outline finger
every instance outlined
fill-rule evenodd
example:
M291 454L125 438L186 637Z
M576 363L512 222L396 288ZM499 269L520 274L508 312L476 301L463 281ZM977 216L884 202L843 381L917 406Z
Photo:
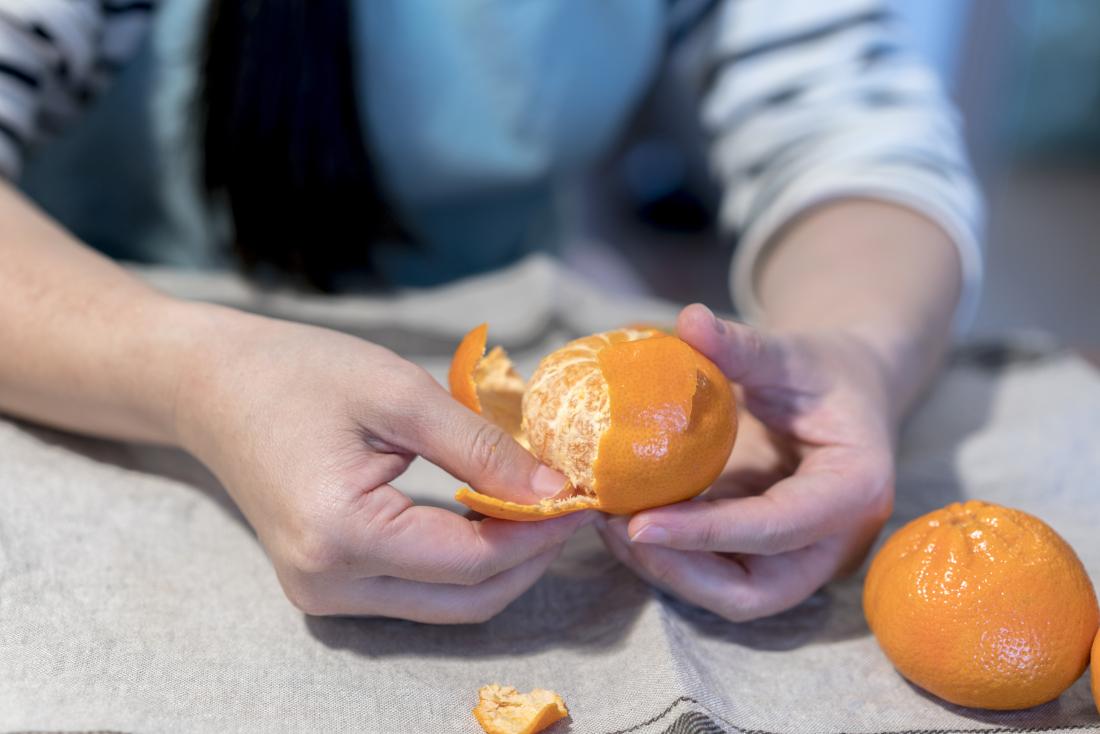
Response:
M383 485L363 495L355 511L348 516L342 529L343 557L339 560L349 577L390 576L429 583L475 585L561 545L581 527L594 519L592 512L582 512L544 521L520 523L494 519L472 521L445 509L415 505L391 485Z
M433 624L464 624L484 622L501 612L514 600L534 585L560 553L560 547L541 553L512 568L473 586L432 583L389 577L367 579L343 585L333 590L323 609L325 614L392 617Z
M851 447L834 447L812 449L805 457L796 474L779 482L761 495L701 502L686 502L641 512L629 520L629 534L635 543L661 545L674 549L774 555L805 547L851 526L856 520L885 519L890 512L892 471L888 449L875 451Z
M741 384L750 391L771 387L802 386L812 373L804 369L797 351L789 347L785 340L741 323L718 319L710 309L701 304L692 304L681 311L677 323L677 333L681 338L713 361L731 381Z
M839 565L841 542L834 537L813 546L776 556L745 556L735 560L712 553L677 550L631 543L626 533L626 523L614 518L600 533L607 546L617 558L649 582L689 602L735 622L745 621L777 613L797 605L827 583L834 575Z
M425 376L423 384L417 383L415 394L394 402L390 418L395 435L390 440L404 449L419 454L484 493L522 503L534 503L558 493L568 484L565 476L539 462L503 430L458 403L429 376Z

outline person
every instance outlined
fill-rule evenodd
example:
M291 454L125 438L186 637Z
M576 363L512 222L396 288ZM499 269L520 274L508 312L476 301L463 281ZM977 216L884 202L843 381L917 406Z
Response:
M960 144L957 120L933 76L898 43L895 17L873 0L555 0L551 2L228 0L164 3L160 39L174 54L129 113L96 121L77 114L138 52L159 4L142 0L0 0L0 228L0 412L78 432L183 447L213 470L257 533L291 602L308 614L379 615L435 623L478 622L492 617L537 581L573 532L593 521L612 554L654 585L734 621L749 620L789 608L859 563L892 510L894 448L900 421L936 372L953 330L972 311L980 270L980 202ZM164 296L79 240L17 189L13 182L51 153L43 139L74 116L117 135L108 161L97 145L53 183L97 205L69 208L68 226L105 249L151 243L147 258L212 265L236 260L258 278L274 272L320 290L438 282L506 263L554 239L552 195L612 145L659 68L673 68L697 100L714 171L723 189L721 223L739 241L731 272L734 294L746 324L719 319L698 303L681 311L677 333L717 364L736 385L747 411L726 471L702 499L615 519L577 515L536 523L472 520L444 509L415 505L391 484L418 455L490 494L525 502L555 494L565 482L500 431L457 404L424 370L379 346L342 333Z

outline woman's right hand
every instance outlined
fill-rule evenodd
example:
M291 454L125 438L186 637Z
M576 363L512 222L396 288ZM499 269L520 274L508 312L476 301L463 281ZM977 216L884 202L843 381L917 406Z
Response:
M257 532L288 598L304 612L317 615L377 615L433 623L472 623L488 620L536 582L572 534L590 519L587 512L542 522L516 523L492 519L472 520L440 508L416 505L391 484L419 455L484 492L526 503L557 493L566 478L540 464L505 433L457 403L425 370L372 343L330 330L257 317L217 307L186 305L190 318L200 313L207 346L178 381L174 422L179 443L207 464L217 475Z
M423 370L378 346L329 330L268 319L210 305L184 303L159 294L105 258L84 247L0 179L0 346L0 412L72 431L120 439L178 444L213 469L256 531L290 600L312 614L379 615L437 623L478 622L493 616L536 581L572 533L587 519L580 515L525 525L494 520L473 521L439 508L417 506L390 485L418 454L481 490L527 503L555 492L566 483L498 430L456 402Z

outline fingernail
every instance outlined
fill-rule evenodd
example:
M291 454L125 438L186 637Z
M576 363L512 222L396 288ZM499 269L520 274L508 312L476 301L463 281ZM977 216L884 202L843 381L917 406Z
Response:
M722 321L717 316L711 308L702 303L698 303L697 306L705 311L710 317L712 328L718 333L724 333L725 327Z
M722 320L720 319L711 310L711 315L713 322L713 326L716 332L724 335L726 328Z
M653 544L667 544L671 536L666 529L652 525L645 525L630 537L631 542Z
M531 485L531 489L533 493L542 498L550 498L560 493L566 486L568 481L564 475L544 465L540 465L536 470L532 476Z

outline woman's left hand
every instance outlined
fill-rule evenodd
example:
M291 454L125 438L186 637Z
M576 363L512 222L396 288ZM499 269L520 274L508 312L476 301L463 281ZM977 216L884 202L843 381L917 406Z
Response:
M861 339L846 333L766 333L738 323L717 320L705 306L690 306L680 314L678 335L713 360L739 389L739 435L727 466L712 488L698 499L599 522L602 538L617 558L656 586L735 622L771 615L797 605L837 575L856 569L893 508L893 449L895 428L885 369L875 352Z

